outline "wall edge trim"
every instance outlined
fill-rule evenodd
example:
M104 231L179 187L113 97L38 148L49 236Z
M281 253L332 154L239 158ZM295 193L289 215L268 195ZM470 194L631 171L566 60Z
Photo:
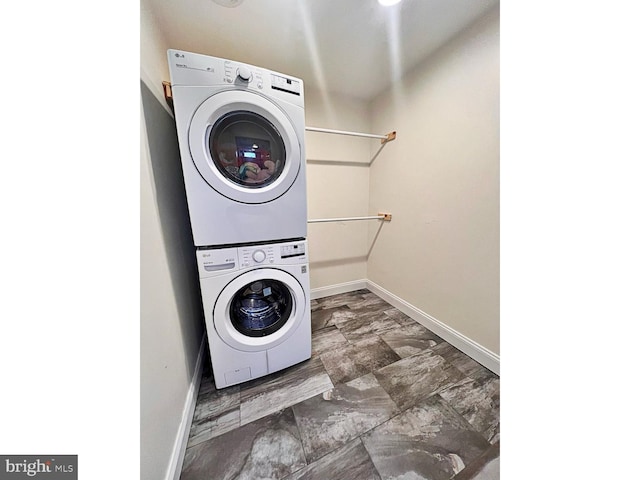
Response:
M194 414L204 366L203 362L207 337L205 332L202 339L191 383L186 398L181 421L177 432L173 450L165 478L167 480L179 480L181 473L189 435Z
M435 318L371 281L367 279L367 288L374 293L419 323L435 333L452 345L496 374L500 376L500 356L486 348Z

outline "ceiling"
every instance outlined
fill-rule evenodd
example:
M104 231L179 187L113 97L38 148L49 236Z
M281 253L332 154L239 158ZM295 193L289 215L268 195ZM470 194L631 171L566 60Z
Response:
M238 4L232 8L222 6L212 0L142 0L145 6L155 17L169 47L208 55L224 57L303 78L306 87L352 96L368 100L379 94L405 72L413 68L455 35L498 4L500 0L404 0L396 6L384 7L375 0L218 0L222 3Z

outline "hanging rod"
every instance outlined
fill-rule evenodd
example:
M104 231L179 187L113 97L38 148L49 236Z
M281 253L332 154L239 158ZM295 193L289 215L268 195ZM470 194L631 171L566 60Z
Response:
M391 221L392 215L390 214L380 213L374 216L350 217L338 218L316 219L312 219L308 220L308 223L314 223L337 222L347 221L370 220L374 220Z
M381 135L364 133L347 131L336 130L314 127L310 127L306 126L304 130L316 132L336 134L354 136L381 139L381 143L383 144L396 139L396 131L391 132L385 135Z

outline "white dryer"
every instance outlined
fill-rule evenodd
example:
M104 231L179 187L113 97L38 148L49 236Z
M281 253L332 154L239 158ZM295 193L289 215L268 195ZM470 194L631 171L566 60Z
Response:
M305 127L303 81L297 78L233 61L176 50L168 50L173 100L187 198L195 246L204 246L247 243L303 238L307 236L306 175L304 137Z
M308 267L307 245L306 240L235 247L198 249L197 256L206 327L216 388L220 389L272 373L309 359L311 355L310 293Z

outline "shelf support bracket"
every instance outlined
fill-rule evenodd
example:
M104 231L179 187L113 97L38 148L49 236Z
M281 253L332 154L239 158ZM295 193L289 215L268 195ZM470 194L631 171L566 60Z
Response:
M381 140L381 144L385 144L396 139L396 131L392 131L386 135L386 138L382 139Z
M173 113L174 109L171 82L163 81L162 83L165 100Z

